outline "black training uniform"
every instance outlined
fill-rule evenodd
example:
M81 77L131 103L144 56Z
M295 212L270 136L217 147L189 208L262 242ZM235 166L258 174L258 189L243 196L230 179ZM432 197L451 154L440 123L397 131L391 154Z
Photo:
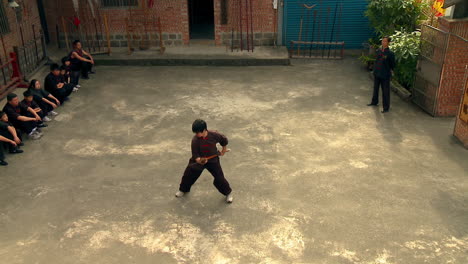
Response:
M382 86L383 108L384 111L388 111L390 107L390 80L392 76L391 72L395 67L395 56L393 52L388 48L384 49L385 50L379 49L377 51L377 57L374 66L374 84L373 95L372 99L371 104L377 105L379 100L379 86Z

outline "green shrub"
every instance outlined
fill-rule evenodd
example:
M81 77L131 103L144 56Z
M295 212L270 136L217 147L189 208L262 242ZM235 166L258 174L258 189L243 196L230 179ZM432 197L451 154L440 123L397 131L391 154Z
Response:
M412 88L413 82L415 75L417 62L420 51L420 32L416 31L410 33L402 31L398 31L390 37L392 40L390 44L390 49L395 53L396 63L396 67L394 71L395 79L403 86L409 90Z
M420 0L368 0L369 2L365 15L369 18L371 25L379 36L383 36L392 35L397 29L401 29L407 32L411 32L415 30L417 25L419 25L422 20L427 19L423 11L427 8L428 4L424 1Z

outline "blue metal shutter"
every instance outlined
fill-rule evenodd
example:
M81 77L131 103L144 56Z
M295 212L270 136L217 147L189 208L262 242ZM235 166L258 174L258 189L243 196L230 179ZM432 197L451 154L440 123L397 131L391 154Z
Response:
M333 41L345 41L345 49L358 49L362 48L362 43L366 42L373 34L368 20L364 15L368 2L365 0L284 0L283 37L283 43L289 47L290 41L299 39L301 15L303 18L302 41L330 41L333 21L336 5L342 3L341 23L339 20L339 8L337 11L335 29L334 27ZM312 10L308 18L303 4L310 6L317 4ZM317 11L316 23L314 36L312 36L314 10ZM321 13L320 36L318 34L318 22ZM330 7L330 13L326 11ZM309 21L307 30L307 19ZM328 14L328 25L327 22L327 12ZM335 36L338 32L338 38ZM338 30L339 23L341 25Z

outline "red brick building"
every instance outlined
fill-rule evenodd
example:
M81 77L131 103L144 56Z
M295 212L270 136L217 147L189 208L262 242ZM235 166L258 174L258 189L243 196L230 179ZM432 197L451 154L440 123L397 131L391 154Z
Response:
M1 61L5 61L5 52L9 58L9 52L13 52L13 48L22 46L22 44L32 40L34 35L39 36L41 29L41 23L36 0L24 0L22 1L17 1L20 7L14 8L10 7L7 1L1 1L0 8L0 32L3 38L2 45L0 52Z
M62 17L67 25L69 38L78 37L68 28L74 15L83 21L92 22L88 29L90 33L98 31L91 20L96 19L99 28L103 25L103 17L108 17L108 29L110 36L110 44L114 47L127 47L128 25L145 19L147 24L141 23L139 27L140 32L146 31L152 41L157 41L161 31L165 46L189 44L191 40L196 39L213 40L204 43L213 43L217 45L230 44L233 35L235 39L240 39L240 26L242 22L243 39L247 38L247 30L255 45L273 45L277 23L276 10L273 6L274 0L158 0L62 0L58 1L46 1L45 6L51 39L54 43L58 39L64 47L64 29ZM157 22L159 18L161 23L161 29L159 30ZM107 38L103 29L103 38ZM81 32L82 38L85 33Z

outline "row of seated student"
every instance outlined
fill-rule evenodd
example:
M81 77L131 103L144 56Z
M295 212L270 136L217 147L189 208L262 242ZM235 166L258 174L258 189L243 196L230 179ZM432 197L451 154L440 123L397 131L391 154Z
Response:
M94 61L93 57L87 52L82 49L80 40L73 41L73 50L66 56L62 60L62 66L55 64L50 65L50 73L45 77L44 84L44 90L39 80L35 79L31 81L27 90L23 93L24 99L20 101L18 95L10 92L7 96L7 102L0 113L0 165L5 166L9 164L5 161L5 152L7 151L12 154L24 153L20 147L24 146L23 140L26 134L29 139L36 140L40 139L43 135L42 129L48 126L45 122L50 122L57 114L56 109L63 105L68 100L72 92L76 92L80 89L79 78L89 79L88 74L93 73L92 68Z

